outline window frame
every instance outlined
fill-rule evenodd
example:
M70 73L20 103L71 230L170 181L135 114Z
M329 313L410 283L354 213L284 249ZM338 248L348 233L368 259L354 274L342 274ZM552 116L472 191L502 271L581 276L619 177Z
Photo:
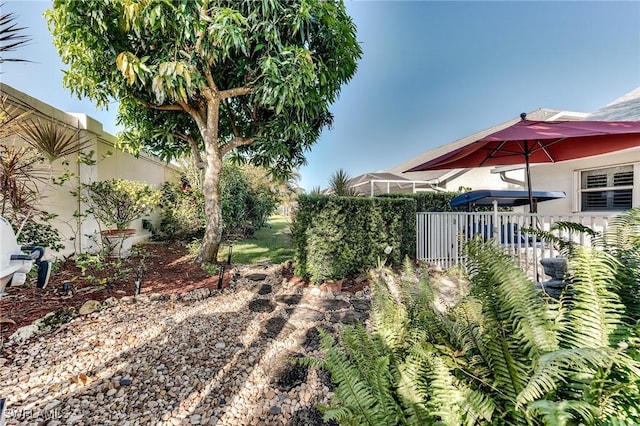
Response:
M574 182L575 194L573 211L582 213L611 211L615 212L628 210L625 208L588 209L588 210L583 209L583 198L585 193L594 192L609 192L619 190L631 190L631 208L640 204L640 162L631 162L633 163L611 164L574 170ZM583 188L582 183L583 173L593 171L605 171L609 169L624 167L632 167L633 179L631 185L617 186L610 186L591 188Z

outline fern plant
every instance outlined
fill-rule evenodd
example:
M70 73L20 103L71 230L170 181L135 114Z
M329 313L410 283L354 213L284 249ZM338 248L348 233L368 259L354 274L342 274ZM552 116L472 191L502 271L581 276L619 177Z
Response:
M343 328L337 341L323 335L324 357L306 361L330 371L337 386L331 405L324 408L325 418L338 420L341 424L474 425L632 425L640 418L640 343L637 311L640 213L634 209L616 220L606 233L589 232L593 243L592 248L566 244L569 263L568 287L558 301L545 297L495 242L472 240L467 247L469 258L466 269L470 283L470 292L443 314L434 306L434 290L427 274L407 264L400 275L379 268L370 274L375 288L370 329L359 326ZM572 224L562 225L578 231Z

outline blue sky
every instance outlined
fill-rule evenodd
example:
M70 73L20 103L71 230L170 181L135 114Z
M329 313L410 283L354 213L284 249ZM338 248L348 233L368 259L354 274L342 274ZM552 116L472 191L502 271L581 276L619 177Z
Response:
M357 73L332 108L335 118L333 129L324 132L307 157L309 164L301 169L303 187L325 186L331 175L341 167L352 175L389 168L430 149L517 116L521 113L542 107L585 112L591 112L640 85L640 2L594 1L468 1L349 1L346 6L357 27L364 54ZM52 45L42 13L51 3L46 1L6 1L2 12L16 11L19 24L28 27L27 33L35 38L30 45L18 51L19 56L36 61L30 64L3 64L0 80L62 110L85 113L101 121L107 131L114 132L115 105L109 112L98 111L91 102L74 99L62 85L62 66Z

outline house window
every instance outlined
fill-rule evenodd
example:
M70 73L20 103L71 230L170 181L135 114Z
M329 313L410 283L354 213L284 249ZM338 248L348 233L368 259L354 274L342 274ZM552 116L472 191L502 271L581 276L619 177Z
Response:
M601 169L582 171L580 173L581 211L625 210L632 207L633 195L634 169L633 165L626 165Z

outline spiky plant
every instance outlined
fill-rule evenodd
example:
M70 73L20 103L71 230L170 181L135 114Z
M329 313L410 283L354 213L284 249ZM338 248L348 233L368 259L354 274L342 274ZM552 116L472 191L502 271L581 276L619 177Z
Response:
M22 33L25 29L24 27L20 27L15 23L16 15L12 12L0 14L0 64L6 61L15 62L30 62L20 58L9 58L5 56L6 53L15 51L19 47L23 46L31 40L31 37ZM0 3L0 9L4 7L5 3Z
M309 192L309 195L320 195L322 194L322 190L320 186L313 186Z
M48 159L49 163L69 155L76 153L89 146L89 141L80 137L78 131L72 131L57 124L50 121L34 120L28 120L22 127L21 138L28 144L43 154Z
M332 175L329 181L329 190L332 194L340 196L353 196L357 194L353 187L350 186L350 182L351 178L347 172L342 169L339 169Z
M8 102L8 98L5 96L0 98L0 141L18 134L22 131L25 121L32 113L32 110L20 110Z
M431 284L426 273L419 277L409 265L400 276L379 270L372 273L374 292L372 323L368 332L360 326L343 328L337 343L327 335L323 339L324 358L310 362L329 370L338 386L331 406L325 409L325 417L339 420L342 424L547 425L632 425L640 418L640 349L637 318L630 316L633 300L623 294L639 284L637 276L627 270L637 265L640 240L638 236L638 211L631 211L617 222L605 236L593 234L597 248L572 247L569 251L569 285L558 303L544 296L496 243L474 240L469 243L467 271L471 283L469 294L447 312L442 313L435 309ZM619 259L632 259L628 267Z
M39 186L46 182L46 173L41 158L36 151L27 146L17 147L13 145L0 145L0 187L3 195L0 207L0 215L7 216L11 212L21 215L26 215L29 210L37 210L36 205L41 196Z

